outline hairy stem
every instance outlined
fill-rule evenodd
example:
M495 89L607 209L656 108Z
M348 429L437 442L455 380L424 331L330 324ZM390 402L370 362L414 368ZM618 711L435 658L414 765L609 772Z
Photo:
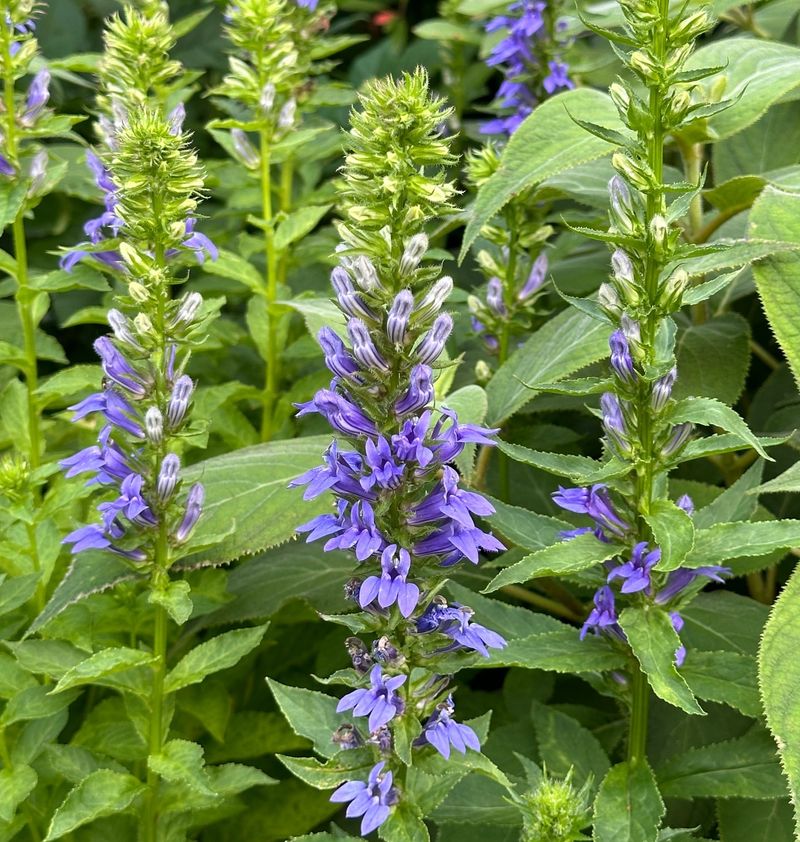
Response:
M266 269L266 282L265 291L267 315L266 379L263 400L261 435L263 441L268 441L273 435L273 418L279 380L279 352L277 331L278 321L275 310L278 287L278 272L277 257L274 242L271 170L271 140L267 130L262 130L260 134L262 207Z

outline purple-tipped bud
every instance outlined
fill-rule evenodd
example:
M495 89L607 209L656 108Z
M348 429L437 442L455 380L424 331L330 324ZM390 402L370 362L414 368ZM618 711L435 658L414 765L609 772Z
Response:
M170 113L168 116L168 120L170 125L169 132L172 135L177 137L182 133L186 115L186 110L183 103L179 103Z
M141 350L142 347L133 334L131 329L129 320L118 310L113 308L108 311L107 320L113 332L116 339L120 342L127 345L136 350Z
M632 262L626 252L621 249L616 249L612 254L611 260L613 273L616 279L621 285L626 286L634 282L634 270Z
M493 277L488 281L486 300L488 307L497 315L501 317L507 315L507 309L504 300L502 283L498 277Z
M664 446L661 452L663 457L669 457L674 455L681 450L688 440L692 433L694 424L687 422L673 427L672 436Z
M416 356L419 362L425 364L431 364L435 362L444 350L445 344L453 328L453 321L449 314L443 313L437 317L432 326L417 347Z
M172 325L177 326L183 324L191 324L194 320L203 302L202 295L198 292L191 292L183 298Z
M358 373L359 369L357 364L341 339L330 327L324 326L319 332L317 338L325 357L325 364L333 374L340 377L350 379Z
M631 384L636 381L637 375L631 355L627 338L621 330L616 330L611 335L609 339L609 343L611 351L610 360L611 365L617 375L623 383Z
M32 126L41 114L45 107L49 99L50 72L46 68L39 71L35 76L29 88L26 100L26 106L20 122L25 126Z
M260 155L249 139L248 135L243 130L235 128L231 132L231 139L234 150L241 162L247 167L251 169L256 169L260 163Z
M608 431L624 436L627 432L627 427L622 410L621 404L616 395L610 392L605 392L601 397L601 407L603 418L603 424Z
M144 422L146 439L157 446L163 439L163 417L161 412L157 407L153 406L146 411Z
M180 473L180 462L179 458L176 454L170 453L163 458L159 472L156 491L158 497L161 502L167 502L174 492Z
M694 503L690 495L684 494L676 500L677 507L681 509L691 516L694 513L695 509Z
M296 101L292 98L287 101L280 110L278 118L278 127L282 129L289 129L294 125L297 107Z
M624 312L620 320L620 326L623 333L629 344L636 346L641 344L641 331L639 322L631 318Z
M347 325L347 331L352 343L352 354L364 369L371 369L383 372L388 372L390 367L375 345L366 324L358 318L351 318Z
M129 363L125 357L114 345L108 337L104 336L97 339L94 344L94 349L100 358L103 371L108 378L137 398L145 397L148 393L152 384L146 377Z
M28 196L34 196L38 195L43 186L46 177L48 160L48 154L46 149L40 149L34 156L30 163L29 173L30 185L28 191Z
M677 375L677 370L674 366L669 372L654 382L652 386L651 401L651 406L655 412L661 412L665 407L671 396L672 391Z
M548 260L547 256L543 251L536 259L533 264L527 280L518 293L518 300L523 301L529 298L540 289L545 280L548 269Z
M8 177L13 177L16 173L15 169L8 159L1 155L0 156L0 173Z
M395 408L397 415L401 416L417 412L425 407L433 400L434 394L431 369L426 365L418 364L411 370L409 388L404 396L397 401Z
M348 273L343 267L337 267L332 270L331 281L340 308L348 316L366 319L370 321L376 321L375 313L366 305L361 297L355 290Z
M403 344L407 330L410 316L414 307L414 297L410 290L406 289L397 294L393 302L387 318L386 329L387 336L393 344L399 346Z
M424 233L413 235L406 243L403 254L401 258L399 270L401 275L406 276L413 272L418 266L422 258L428 250L429 243L428 238Z
M181 544L187 541L195 527L201 515L205 494L203 485L200 483L195 483L191 488L187 497L186 509L184 516L174 534L174 539L176 543Z
M370 259L362 254L352 260L352 269L355 280L359 287L366 292L372 292L380 288L381 285L376 268Z
M453 281L451 277L447 276L442 276L431 288L418 305L415 315L420 321L424 321L439 312L444 303L453 291Z
M271 83L266 83L262 89L259 102L261 108L265 115L271 112L274 105L276 93L275 85Z
M170 428L175 429L181 424L186 414L194 389L194 383L189 375L182 375L175 382L167 407L167 420Z

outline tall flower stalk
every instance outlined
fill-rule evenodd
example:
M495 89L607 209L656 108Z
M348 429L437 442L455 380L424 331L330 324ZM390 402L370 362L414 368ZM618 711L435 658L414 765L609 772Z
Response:
M500 636L474 621L471 608L447 601L442 594L448 568L465 561L478 564L480 551L502 550L500 542L474 522L494 511L480 495L461 489L454 461L469 443L491 444L493 431L459 422L454 411L434 405L434 384L440 358L452 327L452 317L442 310L453 283L425 260L428 243L423 228L452 209L453 185L446 181L444 168L454 163L440 131L448 112L428 92L426 75L420 70L397 81L390 79L369 84L361 98L361 110L353 111L343 176L340 262L331 277L337 303L346 320L346 341L331 327L324 327L318 337L334 380L298 413L321 413L339 437L327 450L325 463L296 480L309 499L332 490L336 508L299 528L311 541L325 538L325 550L352 550L361 568L346 588L346 594L362 612L342 619L356 633L374 637L370 645L355 636L348 639L357 687L340 700L338 711L352 711L353 719L333 736L341 748L367 750L373 764L367 780L347 780L331 798L349 804L347 815L362 817L362 835L386 822L395 803L412 797L407 772L413 752L437 752L448 759L453 751L479 750L476 732L455 720L451 681L439 660L444 653L467 650L485 654L506 644Z
M680 232L667 221L675 216L667 202L668 190L687 193L699 188L698 184L664 185L664 147L672 131L708 112L701 104L692 104L687 91L690 84L715 70L684 71L696 37L711 25L705 12L670 18L668 0L625 0L626 33L602 33L628 49L624 61L647 91L643 98L626 82L615 83L610 90L624 123L632 130L632 139L611 158L617 173L610 182L611 228L607 234L581 229L614 245L611 282L600 287L600 305L615 328L610 337L612 388L601 396L600 407L607 451L621 465L617 480L584 488L559 489L553 500L566 511L588 515L594 523L569 533L566 538L593 532L597 541L614 544L622 557L606 563L607 582L595 593L593 609L582 631L608 635L640 656L642 623L661 641L674 640L672 660L679 667L687 653L677 638L683 623L678 609L682 600L707 580L721 581L728 570L717 565L685 569L680 566L691 544L680 551L682 535L691 534L692 501L685 496L672 503L666 495L665 477L692 435L692 424L675 413L671 392L678 374L674 354L675 325L670 315L679 308L689 275L676 263L693 252L679 244ZM645 762L649 697L648 678L635 661L628 678L630 714L628 757L631 765ZM701 712L690 695L674 695L689 713ZM607 138L604 129L584 123L585 128ZM629 606L620 610L621 599Z
M294 158L286 149L278 156L279 144L299 128L304 104L309 97L311 76L325 67L311 62L318 47L316 36L327 28L334 8L308 0L243 0L228 8L226 34L237 51L229 58L230 72L214 92L225 98L220 103L233 114L232 119L215 121L210 127L230 130L226 148L258 179L260 194L260 219L252 220L264 233L264 284L261 294L264 300L266 325L266 346L258 349L266 364L261 427L262 439L269 440L275 432L275 411L281 385L282 317L278 304L281 287L286 282L287 260L285 249L276 245L276 225L293 208ZM276 183L273 171L280 162L280 173Z

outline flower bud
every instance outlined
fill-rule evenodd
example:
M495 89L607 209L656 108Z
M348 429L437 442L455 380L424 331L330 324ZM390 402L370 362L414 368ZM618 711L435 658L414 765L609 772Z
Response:
M231 138L234 150L238 158L244 165L250 169L257 169L260 164L260 155L249 139L247 133L240 129L233 129L231 132Z
M147 336L153 333L154 328L151 319L144 313L139 313L134 317L133 324L136 331L140 336Z
M706 11L701 9L693 13L678 19L678 21L669 34L670 40L673 44L680 44L692 41L705 31L711 26L711 21Z
M443 351L447 340L453 328L453 321L449 314L441 313L437 317L428 333L423 338L417 347L416 354L418 362L426 364L431 364L436 361Z
M145 286L138 282L133 281L128 284L128 290L130 295L137 303L142 304L148 302L150 297L148 291Z
M618 294L616 290L611 284L605 282L600 285L598 292L598 304L608 316L614 319L618 319L622 311L622 305Z
M629 63L631 68L640 75L649 81L658 79L659 72L659 68L648 53L641 50L637 50L630 54Z
M617 82L613 82L609 88L609 93L621 117L625 120L630 104L630 95L624 86Z
M275 85L271 83L266 83L262 89L259 103L262 111L265 115L271 113L274 104L276 93Z
M650 233L655 250L658 254L662 254L666 243L668 232L668 225L666 220L661 214L657 214L651 219L650 226Z
M153 444L158 445L163 439L163 417L161 411L155 406L151 406L146 412L144 421L146 438Z
M671 396L673 386L677 376L677 370L674 366L669 372L654 382L652 386L651 399L651 406L655 412L661 412L667 404Z
M174 535L174 540L178 545L186 542L190 536L200 517L205 494L203 485L199 483L195 483L190 490L187 499L185 514Z
M180 461L178 456L173 453L169 453L164 458L161 464L157 482L156 493L160 501L163 503L168 501L174 492L180 473Z
M31 162L29 172L30 184L28 190L28 196L33 197L37 196L44 185L46 175L48 160L48 155L46 149L40 149L34 156Z
M399 270L401 275L405 276L414 271L427 251L429 243L428 238L424 233L419 233L411 237L406 244L401 258Z
M414 297L410 290L403 290L395 297L388 315L386 325L386 331L389 341L398 346L403 345L408 327L409 319L414 307Z
M533 263L527 279L525 283L519 291L517 297L519 301L525 301L535 294L542 286L546 278L548 267L548 259L546 254L542 252Z
M107 314L107 320L113 332L115 337L118 341L131 347L137 350L141 350L142 346L135 338L130 328L130 322L119 310L111 308Z
M280 110L278 120L278 127L282 129L289 129L294 125L296 114L297 105L295 100L293 98L288 100Z
M683 295L689 284L689 275L684 269L678 268L669 278L663 286L660 292L659 298L659 302L664 310L670 312L680 308Z
M490 310L498 316L505 317L508 313L504 300L504 292L502 283L498 277L493 277L488 281L487 289L486 302Z
M612 221L620 232L628 234L634 233L637 226L638 220L630 192L626 183L619 175L613 175L608 184Z
M453 281L451 277L447 276L443 276L429 290L418 305L415 315L419 321L424 321L439 311L444 303L451 293L453 288Z
M360 255L353 260L352 268L355 280L359 287L366 292L373 292L381 288L381 284L375 266L369 258L363 255Z
M672 434L666 443L662 448L661 455L666 458L674 456L684 447L692 433L694 424L688 422L677 425L672 428Z
M489 382L492 376L492 372L491 368L485 360L479 360L475 365L475 376L476 382L480 385L484 385Z
M612 154L612 165L617 172L632 186L636 189L644 192L650 188L651 180L648 176L647 172L627 154L618 150Z
M174 384L168 403L167 410L167 420L170 428L175 429L181 424L186 414L194 389L194 383L189 375L181 375Z
M173 326L192 324L203 302L202 295L198 292L191 292L184 297L173 320Z

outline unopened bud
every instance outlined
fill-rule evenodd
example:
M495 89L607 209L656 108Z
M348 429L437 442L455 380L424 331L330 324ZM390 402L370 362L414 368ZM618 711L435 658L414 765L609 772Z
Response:
M150 296L146 288L140 282L133 281L128 284L128 290L130 295L137 303L142 304L148 301Z
M675 270L663 286L660 296L660 303L663 309L668 312L674 311L680 307L683 295L689 284L689 275L684 269L680 268Z
M110 309L107 315L107 319L116 339L122 343L126 344L135 349L140 350L141 346L132 333L129 320L117 309Z
M198 292L192 292L185 296L181 303L173 321L174 326L182 324L191 324L194 320L203 302L202 295Z
M475 366L475 379L479 385L484 385L489 382L492 376L492 372L491 368L485 360L479 360Z
M705 31L711 26L711 21L706 11L701 9L680 19L669 34L670 40L673 44L680 44L692 41Z
M658 253L662 253L665 245L668 233L668 225L666 220L661 214L657 214L651 219L650 226L650 232L655 249Z
M618 294L616 290L611 284L605 282L600 285L598 292L598 303L605 313L616 320L622 311L622 305Z
M152 334L154 329L152 322L148 316L143 313L138 313L132 322L136 331L141 336L146 336Z
M259 103L264 114L268 114L273 109L276 93L275 85L271 83L266 83L262 89Z
M153 444L159 444L163 438L163 416L157 406L151 406L147 411L145 415L145 431L147 439Z
M637 50L632 53L629 58L629 62L632 69L639 74L649 80L657 79L659 68L648 54L641 50Z
M238 158L244 165L250 169L255 169L259 167L260 163L260 155L250 141L246 132L240 129L233 129L231 132L231 138L234 150Z
M296 113L296 101L292 98L287 101L281 109L278 119L278 128L287 129L291 128L294 124Z
M612 155L612 165L623 177L628 183L636 189L642 191L648 190L650 186L650 180L646 172L625 153L619 150Z
M162 503L168 501L174 492L180 473L180 461L178 456L173 453L169 453L164 457L160 468L157 482L156 493L159 499Z
M406 244L404 250L400 263L399 271L401 275L407 275L414 271L418 266L422 258L428 250L428 237L423 233L419 233L411 237Z
M422 299L415 313L416 318L421 321L425 320L438 312L453 290L453 281L451 277L447 276L442 276L431 288Z
M609 92L614 103L623 119L627 116L627 112L630 105L630 96L627 90L622 84L615 82L610 85Z

